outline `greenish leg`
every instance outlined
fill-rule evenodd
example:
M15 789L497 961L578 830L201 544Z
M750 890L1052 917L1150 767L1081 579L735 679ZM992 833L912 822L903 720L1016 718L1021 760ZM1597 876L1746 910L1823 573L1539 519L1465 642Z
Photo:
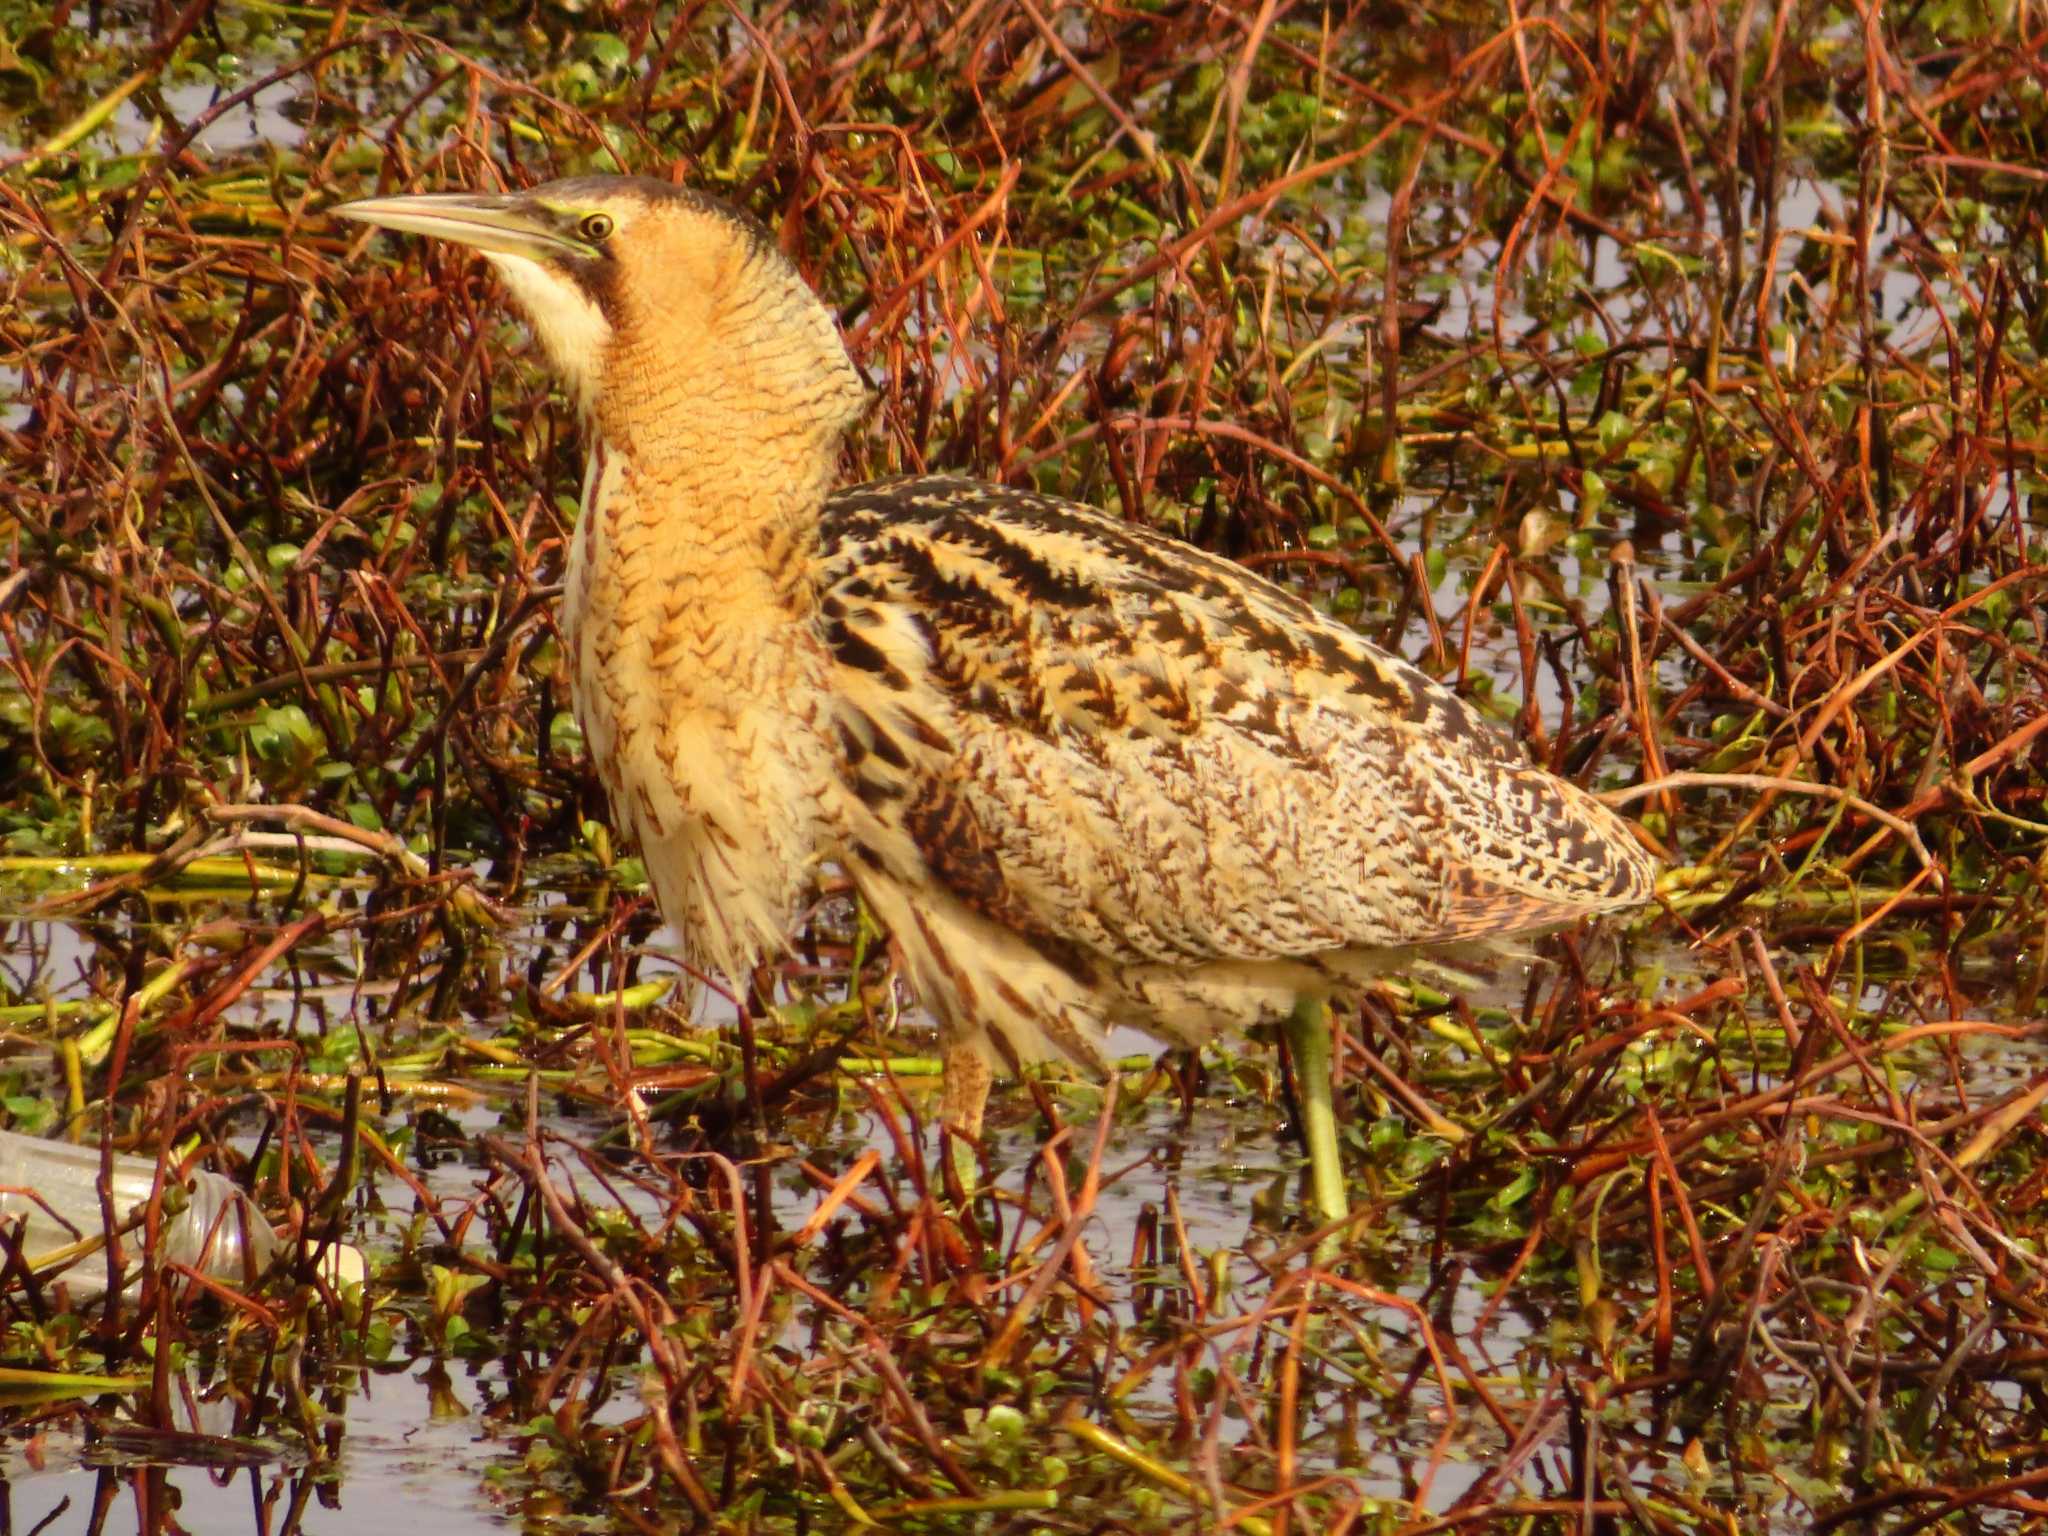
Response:
M1350 1212L1341 1165L1332 1094L1331 1028L1327 1003L1318 998L1304 997L1298 1001L1284 1027L1302 1113L1304 1137L1308 1148L1314 1201L1322 1222L1342 1220Z

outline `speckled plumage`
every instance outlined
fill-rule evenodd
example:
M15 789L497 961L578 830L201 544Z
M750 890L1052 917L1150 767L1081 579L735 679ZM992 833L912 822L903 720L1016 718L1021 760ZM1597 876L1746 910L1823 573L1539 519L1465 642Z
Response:
M1181 1043L1286 1013L1299 993L1378 969L1393 951L1535 928L1642 902L1651 864L1613 815L1574 787L1529 765L1460 698L1285 591L1232 564L1082 506L960 478L915 478L844 490L825 504L817 563L844 782L853 792L835 852L904 938L921 991L956 1030L994 1029L1017 1058L1064 1055L1100 1069L1105 1025L1122 1020ZM1003 974L1023 960L1041 985L1019 1000Z
M758 227L707 200L648 183L583 178L512 199L383 199L353 216L466 240L491 252L582 408L591 460L566 578L564 620L577 712L617 813L639 840L662 908L699 963L737 978L780 947L823 865L843 867L895 936L914 986L946 1034L949 1114L975 1131L991 1065L1062 1056L1100 1070L1108 1028L1126 1022L1180 1044L1277 1016L1426 944L1525 931L1642 902L1652 865L1619 820L1576 787L1530 765L1457 696L1281 589L1233 564L1072 503L958 478L925 476L828 492L840 437L864 396L828 315Z

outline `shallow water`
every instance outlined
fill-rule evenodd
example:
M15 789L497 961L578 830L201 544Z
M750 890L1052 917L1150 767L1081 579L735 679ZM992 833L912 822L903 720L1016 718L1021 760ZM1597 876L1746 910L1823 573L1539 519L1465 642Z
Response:
M1299 1162L1273 1057L1259 1044L1223 1043L1190 1119L1162 1073L1122 1077L1101 1168L1112 1175L1084 1232L1094 1292L1063 1282L1044 1303L1029 1368L993 1387L976 1374L977 1325L1001 1319L1029 1266L1011 1267L1014 1250L1058 1238L1049 1163L1040 1157L1052 1127L1021 1089L994 1107L988 1162L995 1175L975 1217L999 1241L981 1276L1009 1283L992 1301L963 1303L961 1273L920 1249L904 1261L909 1299L873 1300L908 1223L891 1203L936 1169L940 1149L926 1128L907 1162L895 1128L930 1115L936 1082L906 1062L894 1080L827 1075L776 1115L765 1142L734 1133L718 1146L769 1169L771 1229L800 1230L823 1196L807 1158L828 1182L875 1153L878 1167L827 1230L786 1257L872 1313L914 1367L913 1391L988 1489L1043 1490L1016 1448L985 1439L974 1418L993 1402L1073 1411L1206 1484L1229 1482L1225 1503L1282 1479L1278 1403L1297 1393L1294 1481L1337 1473L1392 1521L1454 1512L1462 1499L1522 1500L1495 1520L1578 1525L1624 1517L1535 1507L1599 1485L1656 1501L1667 1528L1804 1529L1814 1512L1857 1497L1912 1514L1928 1486L1988 1486L2033 1457L2045 1432L2032 1375L2044 1336L2037 1112L1973 1157L1983 1110L2048 1074L2048 1041L2033 1026L2036 935L1999 932L1989 914L2025 893L1982 874L1987 844L2028 868L2027 815L2005 843L1965 817L1941 822L1983 905L1906 910L1834 946L1906 877L1874 860L1862 889L1835 868L1850 840L1779 815L1696 898L1674 890L1671 909L1578 941L1587 991L1616 1008L1577 1016L1571 947L1544 940L1539 987L1520 965L1450 988L1468 1013L1392 998L1372 1043L1481 1148L1456 1153L1355 1065L1346 1147L1366 1219L1335 1270L1311 1274L1296 1205ZM1392 533L1393 551L1283 467L1217 463L1213 483L1255 505L1262 494L1285 509L1258 527L1269 545L1337 553L1349 563L1266 563L1267 573L1513 716L1526 688L1551 740L1609 708L1590 681L1612 614L1614 558L1626 540L1636 573L1668 611L1742 557L1814 489L1792 470L1787 433L1814 432L1813 462L1849 477L1872 450L1856 443L1854 410L1875 401L1907 446L1894 504L1851 524L1849 555L1949 537L1928 506L1951 493L1981 498L1985 527L1936 588L1958 594L2044 549L2017 516L2028 479L1942 459L1957 444L2002 435L2029 467L2035 403L1968 400L1971 331L2002 315L1984 251L2025 290L2037 231L2030 197L1958 198L1959 168L1927 172L1894 128L1872 139L1832 62L1857 45L1858 27L1796 18L1782 57L1819 64L1767 111L1890 147L1892 185L1905 189L1868 228L1868 341L1844 341L1857 275L1833 263L1855 222L1858 167L1827 137L1793 140L1771 209L1748 183L1725 204L1705 164L1680 163L1660 124L1725 112L1728 83L1782 56L1759 32L1746 66L1702 37L1726 22L1661 12L1670 68L1601 103L1610 146L1642 161L1620 191L1586 174L1574 196L1629 237L1564 232L1553 208L1467 196L1479 162L1446 153L1416 183L1403 296L1443 306L1407 345L1396 371L1408 455L1398 489L1332 461ZM292 1038L304 1075L215 1076L150 1041L156 1083L186 1084L187 1102L217 1093L207 1130L243 1155L259 1147L293 1093L321 1111L306 1120L306 1146L331 1168L346 1073L364 1066L377 1086L364 1094L364 1124L398 1148L436 1215L462 1220L459 1242L417 1212L414 1184L376 1166L345 1204L346 1236L371 1256L373 1345L320 1337L307 1347L307 1404L261 1375L260 1352L215 1303L195 1301L194 1354L182 1363L169 1422L213 1439L182 1448L101 1438L156 1417L143 1403L101 1400L90 1415L15 1408L0 1418L0 1530L334 1532L364 1520L453 1532L606 1528L653 1517L612 1501L563 1452L572 1398L601 1427L629 1422L643 1407L645 1354L629 1340L570 1387L547 1373L587 1312L527 1327L527 1270L457 1310L446 1331L434 1314L434 1266L478 1277L537 1240L518 1214L519 1187L488 1157L539 1130L556 1179L656 1227L706 1165L680 1129L656 1140L661 1165L575 1149L621 1130L618 1084L604 1072L605 1026L555 1015L558 992L671 975L672 934L603 948L539 1001L528 992L598 936L626 889L606 883L602 859L572 833L523 871L510 928L444 944L429 925L367 920L391 890L313 881L348 927L267 967L209 1027L208 1041ZM342 52L318 79L298 72L213 121L168 177L150 260L233 259L234 293L191 306L173 380L189 384L249 296L317 317L288 343L335 349L331 371L290 399L293 416L346 415L367 387L353 317L328 313L353 273L305 231L318 280L268 267L282 210L430 168L429 179L581 169L599 158L556 92L600 114L641 163L741 185L763 152L746 99L771 103L744 27L706 23L662 86L671 115L654 128L610 94L619 68L603 25L661 31L652 14L541 5L522 23L446 13L220 6L151 89L126 98L72 156L14 168L90 270L105 258L105 227L165 139L229 94L323 45L331 22L374 41ZM1380 408L1380 275L1404 150L1298 190L1226 234L1213 258L1233 268L1233 344L1277 336L1270 373L1298 365L1286 443L1318 462ZM854 1336L814 1305L769 1310L756 1343L773 1406L735 1425L703 1393L699 1452L766 1501L758 1528L830 1530L842 1509L798 1454L856 1452L854 1423L901 1425ZM0 1006L121 997L130 963L233 952L302 914L274 896L158 891L77 922L31 915L33 903L97 876L84 861L0 885ZM1013 272L1021 327L1057 323L1063 306L1173 232L1169 198L1093 250L1043 203L1072 166L1038 166L1019 184L1015 247L986 253ZM136 6L72 7L55 56L85 63L26 90L30 71L0 56L0 160L40 142L99 99L164 23ZM1101 1460L1042 1412L1025 1432L1034 1457L1056 1450L1072 1464L1045 1530L1185 1528L1186 1502L1151 1475ZM736 1081L733 1009L707 993L647 1021L688 1041L647 1070L647 1102L710 1081L705 1114ZM1007 354L972 328L955 349L950 315L918 311L888 340L933 351L937 408L984 449L989 372ZM2014 653L2039 640L2024 617L1961 628L1938 731L1954 734L1991 698L2033 686ZM6 848L117 850L127 830L73 822L78 766L54 778L24 747ZM744 1319L723 1273L686 1226L667 1240L672 1288L709 1370L724 1371ZM1531 178L1562 145L1580 98L1548 78L1564 119L1517 118L1515 77L1451 114ZM63 1086L52 1028L18 1018L0 1034L0 1100L15 1124L52 1129ZM1871 711L1869 755L1828 763L1884 805L1911 799L1910 698ZM333 423L336 448L277 475L287 497L312 498L315 523L391 467ZM120 339L102 360L73 360L99 438L118 442L148 415ZM410 474L442 483L476 450L471 428L517 429L466 410L467 362L448 415L422 414ZM1107 499L1085 391L1033 438L1004 446L1014 465L1075 432L1073 452L1055 457L1064 488ZM197 726L178 765L219 794L271 793L248 769L250 733ZM871 191L877 175L948 195L928 143L914 164L832 160L862 129L822 129L802 164ZM207 461L244 533L268 528L273 487L227 449L267 424L204 423L224 457ZM1701 377L1703 316L1769 311L1733 382L1687 397L1677 371ZM1701 791L1660 826L1680 859L1706 858L1750 802L1744 791ZM1709 763L1749 711L1709 690L1669 717L1666 748ZM1667 1135L1785 1083L1797 1096L1672 1159L1669 1174L1648 1149L1649 1113ZM1011 89L1033 84L1028 34L978 54L972 100L944 126L944 142ZM1064 1129L1060 1168L1077 1185L1103 1098L1092 1084L1042 1084ZM487 560L418 608L472 645L496 596ZM1434 23L1360 40L1343 64L1405 69L1434 90ZM1883 580L1794 622L1844 629L1866 621L1888 647L1904 638ZM28 433L43 361L32 347L0 355L0 432ZM133 536L87 526L68 495L71 460L41 451L10 474L102 539L112 562ZM23 650L54 669L79 607L1 606ZM24 335L69 336L79 310L54 268L16 299ZM431 379L447 337L407 333L412 295L383 295L397 344L376 365ZM179 615L211 633L227 563L200 537L194 579L167 592ZM380 559L331 556L282 599L341 608L358 576L386 574ZM938 85L878 71L831 113L906 115ZM1122 312L1099 312L1039 364L1079 380L1100 363ZM1756 679L1775 701L1809 710L1833 675L1775 654ZM1506 589L1472 608L1472 586L1504 550L1540 651L1526 677ZM1618 493L1598 507L1550 467L1563 426ZM802 979L807 998L836 1001L852 924L835 913L822 922L823 974ZM42 1365L70 1344L18 1309L4 1361ZM1857 1062L1822 1083L1801 1077L1786 1021ZM898 1529L1036 1530L1028 1515L910 1513ZM915 414L896 399L856 449L861 462L890 461ZM1614 357L1622 381L1596 420L1594 389L1569 355ZM1675 646L1646 679L1668 699L1703 673ZM1646 1023L1579 1081L1565 1063L1610 1032ZM1755 930L1791 999L1783 1012L1761 984L1743 929ZM2014 312L2005 378L2025 377L2032 294ZM1366 118L1324 121L1287 156L1325 153ZM1460 389L1410 383L1497 335L1466 367ZM851 302L868 279L836 246L823 268ZM906 1478L838 1462L900 1495L930 1474L921 1448ZM1689 994L1737 980L1737 992L1700 1016L1671 1012ZM1157 347L1199 333L1170 299L1160 305ZM1051 7L1069 43L1083 47L1103 18ZM594 1308L566 1263L547 1274L564 1306ZM29 561L51 557L0 508L0 535ZM1636 433L1612 460L1589 451L1614 416ZM931 1048L914 1012L887 1048L914 1058ZM0 676L0 750L27 694ZM177 1459L230 1448L260 1458L227 1472ZM1962 1034L1883 1047L1906 1029L1974 1020ZM1929 784L1966 756L1942 736L1928 752ZM1656 484L1704 443L1709 462L1689 484ZM1593 777L1619 783L1637 771L1624 741ZM1723 1314L1702 1294L1715 1265L1738 1300ZM153 1132L162 1103L123 1103L128 1127ZM1313 1329L1290 1341L1299 1296L1316 1286ZM1756 1202L1759 1172L1791 1148L1770 1201ZM451 852L491 882L510 877L488 854ZM1800 398L1776 414L1766 356ZM224 396L235 410L268 397L239 376ZM1736 1365L1717 1377L1708 1344L1735 1338ZM1909 85L1930 42L1897 41ZM1238 45L1225 33L1202 39L1221 72ZM1557 1072L1504 1133L1492 1120ZM1961 144L1981 123L1968 111L1940 118ZM1705 1407L1661 1377L1716 1383ZM1713 901L1752 870L1755 888L1723 911ZM1686 1255L1689 1221L1704 1229L1709 1264ZM1200 114L1172 130L1179 155L1202 133ZM1149 1060L1156 1048L1127 1031L1113 1050ZM1315 27L1277 34L1316 59ZM1153 455L1173 445L1135 430L1124 444ZM1504 278L1501 240L1514 228L1521 260ZM1418 586L1442 646L1421 613L1395 623ZM824 1414L822 1449L789 1438ZM1153 509L1164 520L1199 511L1199 496ZM711 1195L696 1209L714 1229L731 1216ZM1739 252L1745 287L1722 291L1731 252ZM1146 99L1168 119L1182 108L1163 87ZM1239 399L1249 416L1271 404L1263 385ZM1916 475L1957 483L1917 500ZM1685 1223L1656 1203L1690 1193ZM167 218L198 210L188 243ZM1336 250L1341 280L1328 280L1318 252ZM619 1464L645 1468L644 1445Z
M321 1391L329 1427L317 1469L288 1427L256 1443L260 1464L231 1471L148 1461L158 1450L89 1446L65 1419L49 1434L18 1429L4 1441L4 1488L15 1529L144 1530L143 1500L165 1501L191 1530L272 1532L295 1500L309 1500L295 1528L321 1532L367 1516L466 1533L574 1519L575 1506L522 1472L534 1443L520 1391L493 1357L435 1347L417 1327L402 1327L375 1365L331 1372ZM1145 1338L1151 1308L1186 1306L1179 1269L1131 1265L1133 1237L1176 1200L1192 1264L1216 1294L1216 1319L1243 1316L1304 1260L1285 1225L1302 1169L1259 1055L1219 1057L1191 1121L1168 1086L1132 1071L1102 1165L1115 1172L1084 1235L1110 1327ZM1396 1359L1415 1351L1416 1316L1391 1298L1424 1307L1482 1381L1546 1415L1562 1415L1560 1363L1584 1346L1570 1276L1527 1277L1503 1305L1487 1305L1501 1260L1454 1266L1448 1305L1432 1255L1433 1224L1427 1199L1379 1209L1346 1271L1390 1299L1325 1297L1344 1329L1361 1329ZM1450 1405L1425 1370L1403 1403L1376 1403L1339 1335L1334 1355L1302 1381L1301 1475L1338 1474L1362 1495L1419 1511L1446 1511L1486 1487L1510 1439L1462 1390ZM230 1032L295 1030L308 1042L345 1027L383 1036L386 1055L405 1042L380 1016L389 998L352 999L346 957L334 946L309 945L296 958L311 986L274 971L230 1010ZM834 1109L818 1104L777 1127L793 1146L772 1158L776 1226L798 1228L819 1198L787 1160L794 1152L835 1173L875 1150L889 1179L902 1177L888 1128L860 1090L843 1079ZM435 1102L455 1138L519 1134L524 1083L436 1072L432 1093L416 1099L401 1078L390 1114L366 1100L366 1125L393 1137ZM417 1322L420 1312L406 1235L414 1194L386 1174L357 1196L346 1235L368 1251L392 1316ZM65 923L17 921L3 929L13 996L86 997L96 939ZM1044 1127L1015 1091L998 1096L991 1128L991 1159L1012 1229L1027 1205L1044 1215L1044 1181L1034 1175ZM1973 1092L1991 1095L2048 1067L2048 1044L1971 1041L1961 1057ZM194 1372L176 1423L243 1448L226 1379ZM452 1142L414 1165L427 1191L452 1210L475 1197L487 1175ZM1217 1332L1189 1368L1243 1373L1252 1350L1284 1343L1284 1319ZM1685 1440L1647 1415L1621 1427L1644 1482L1676 1464ZM1171 1426L1176 1413L1172 1376L1160 1372L1118 1403L1125 1423ZM1483 1017L1512 1014L1522 1001L1524 966L1510 963L1463 993ZM514 975L574 942L531 925L502 936L504 971ZM1678 996L1712 978L1691 969L1687 950L1668 946L1635 954L1636 966L1664 968L1663 995ZM1525 1496L1561 1497L1571 1479L1553 1448L1520 1467ZM1084 1144L1102 1103L1098 1089L1078 1084L1053 1091L1063 1117ZM1948 1069L1937 1056L1900 1062L1899 1091L1942 1091ZM15 1081L36 1081L49 1058L30 1032L17 1033L7 1069ZM636 1401L639 1365L621 1363L600 1417L625 1415ZM932 1109L932 1081L912 1078L879 1089L898 1111ZM588 1141L603 1121L547 1110L548 1133ZM729 1009L701 1000L690 1028L710 1040L729 1024ZM1214 1424L1226 1446L1259 1427L1228 1406ZM1624 1251L1609 1260L1619 1295L1641 1283ZM794 1317L786 1334L764 1333L760 1348L806 1348ZM478 1258L492 1250L488 1223L477 1223L462 1248ZM1084 1326L1067 1299L1048 1314L1054 1329ZM909 1019L895 1049L921 1048L918 1024ZM653 1220L659 1203L641 1194L627 1208ZM99 1524L78 1523L97 1500L107 1501ZM658 935L641 979L660 973ZM256 1134L246 1118L236 1144L247 1153ZM1118 1045L1144 1053L1145 1037L1130 1032ZM428 1235L434 1262L458 1261ZM192 924L200 911L180 903L177 921ZM314 1136L323 1159L333 1157L333 1139ZM562 1175L596 1198L584 1174Z

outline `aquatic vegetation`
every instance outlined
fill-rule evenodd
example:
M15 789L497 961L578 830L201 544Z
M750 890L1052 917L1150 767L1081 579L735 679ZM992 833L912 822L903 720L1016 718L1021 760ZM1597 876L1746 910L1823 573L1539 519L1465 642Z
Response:
M2023 1528L2048 1508L2043 866L2048 849L2039 37L1995 8L1559 8L958 5L330 7L0 7L0 1026L0 1099L12 1128L204 1163L243 1181L294 1247L289 1270L245 1289L162 1266L139 1230L140 1287L107 1311L65 1312L0 1231L1 1366L12 1517L26 1528L64 1497L132 1503L138 1525L285 1528L408 1491L408 1454L436 1473L407 1518L629 1529L1260 1530ZM793 961L736 1000L676 972L569 720L552 604L581 474L570 417L472 261L323 220L346 197L624 167L686 177L758 212L830 297L876 399L849 447L848 476L949 469L1090 499L1278 576L1474 699L1545 764L1628 806L1671 855L1656 909L1472 975L1418 972L1338 1023L1354 1222L1329 1263L1295 1219L1285 1077L1259 1041L1184 1059L1134 1052L1111 1088L1052 1076L998 1096L986 1189L967 1202L936 1152L931 1034L899 1009L889 946L830 883ZM370 1251L369 1287L337 1296L313 1256L338 1237Z

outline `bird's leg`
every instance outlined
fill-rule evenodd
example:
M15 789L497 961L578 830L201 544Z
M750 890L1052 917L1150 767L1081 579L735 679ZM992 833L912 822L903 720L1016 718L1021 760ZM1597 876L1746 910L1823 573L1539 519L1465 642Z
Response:
M963 1191L970 1191L978 1181L979 1170L976 1155L993 1074L980 1045L971 1035L941 1040L942 1072L941 1124L954 1138L951 1145L954 1167Z
M1341 1165L1332 1094L1331 1026L1327 1002L1319 998L1301 997L1283 1027L1293 1067L1310 1164L1313 1199L1323 1222L1339 1221L1350 1213Z
M742 1084L747 1110L753 1122L754 1133L765 1142L769 1133L760 1090L755 1022L758 1012L764 1013L772 1009L773 985L772 972L761 966L739 988L738 1022L741 1048Z
M993 1078L992 1071L978 1043L970 1038L942 1042L942 1123L970 1139L979 1140L985 1109Z

